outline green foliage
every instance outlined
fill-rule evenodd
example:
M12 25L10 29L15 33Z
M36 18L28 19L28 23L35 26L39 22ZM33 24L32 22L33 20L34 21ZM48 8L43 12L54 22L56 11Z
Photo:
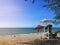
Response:
M54 11L55 13L55 19L59 20L58 24L59 22L60 24L60 0L40 0L45 2L48 3L43 6L44 7L45 7ZM31 0L33 4L37 1L35 0ZM29 0L24 0L27 1Z
M44 0L47 4L43 6L46 7L47 7L54 11L56 15L55 18L56 19L60 20L60 0Z

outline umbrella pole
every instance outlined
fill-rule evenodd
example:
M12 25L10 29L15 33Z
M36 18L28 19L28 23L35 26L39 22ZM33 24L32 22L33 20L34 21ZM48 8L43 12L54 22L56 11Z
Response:
M39 31L38 29L38 33L39 35Z
M39 33L39 30L38 31Z

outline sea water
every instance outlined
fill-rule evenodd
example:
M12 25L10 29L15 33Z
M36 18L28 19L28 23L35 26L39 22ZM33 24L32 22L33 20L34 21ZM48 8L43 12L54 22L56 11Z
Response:
M36 30L33 28L0 28L0 36L9 35L17 35L21 34L19 35L26 34L38 33L38 30ZM53 28L52 31L55 31L60 30L60 28ZM40 33L45 31L43 30L45 29L40 29L39 31Z

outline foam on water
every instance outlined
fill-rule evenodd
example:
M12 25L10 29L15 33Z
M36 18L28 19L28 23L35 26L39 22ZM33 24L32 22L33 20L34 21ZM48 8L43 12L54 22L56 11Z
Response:
M31 34L37 34L38 33L37 30L32 29L34 28L4 28L6 29L2 28L2 30L0 27L0 37L6 36L10 37L8 36L19 36ZM60 30L60 28L58 29L59 28L55 28L51 30L55 31L56 30ZM45 32L44 31L42 28L39 33Z

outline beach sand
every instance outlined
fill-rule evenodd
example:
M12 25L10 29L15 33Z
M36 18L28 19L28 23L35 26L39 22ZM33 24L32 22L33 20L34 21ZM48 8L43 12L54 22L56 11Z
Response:
M0 37L0 45L40 45L40 42L41 44L44 45L47 43L43 44L43 42L47 42L43 40L43 42L41 43L42 40L41 39L42 36L45 35L43 33L39 33L40 34L36 33L36 34L27 34L27 35L20 35L20 36L15 36L14 34L13 36L3 36L3 37ZM39 43L39 44L38 44Z

